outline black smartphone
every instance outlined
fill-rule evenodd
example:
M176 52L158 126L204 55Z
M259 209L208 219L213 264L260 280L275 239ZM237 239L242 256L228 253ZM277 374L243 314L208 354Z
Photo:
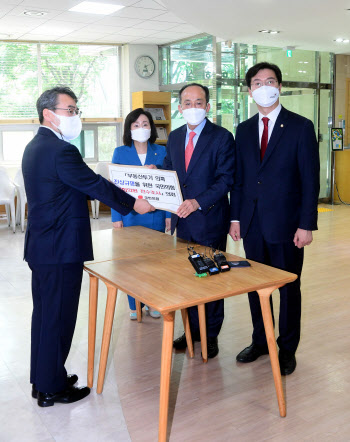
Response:
M198 274L200 274L208 272L208 267L204 262L202 256L199 254L196 253L191 255L188 258L194 268Z
M248 267L252 265L247 261L228 261L228 266L229 264L230 268L237 267Z
M208 266L208 271L210 276L217 274L221 273L220 272L218 268L215 264L215 263L211 258L205 257L203 259L204 263Z

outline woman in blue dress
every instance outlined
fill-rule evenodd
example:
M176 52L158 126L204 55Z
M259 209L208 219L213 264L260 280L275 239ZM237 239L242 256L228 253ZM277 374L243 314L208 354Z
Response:
M154 143L157 137L157 131L152 117L150 113L141 108L138 108L129 113L125 119L123 139L124 145L116 148L113 155L112 163L118 164L138 166L151 165L162 166L166 151L165 147ZM170 213L159 210L141 215L132 210L128 215L123 216L118 212L111 208L113 226L117 229L129 226L144 226L162 232L170 230ZM135 298L128 296L130 311L130 319L137 319ZM146 306L146 310L153 318L160 318L160 313Z

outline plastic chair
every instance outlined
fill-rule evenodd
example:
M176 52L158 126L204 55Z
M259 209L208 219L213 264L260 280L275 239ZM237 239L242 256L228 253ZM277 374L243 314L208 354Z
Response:
M17 191L17 195L16 218L16 223L17 225L21 224L21 231L24 232L25 209L26 204L27 200L24 183L22 171L23 170L19 169L16 174L14 181Z
M7 218L9 227L12 221L12 224L13 231L15 234L16 228L15 202L16 187L10 179L5 168L0 167L0 205L5 205Z
M108 180L110 179L109 175L108 162L98 162L95 169L95 173L100 175L104 178ZM91 200L92 215L94 219L99 217L99 211L100 201L95 199L96 200Z

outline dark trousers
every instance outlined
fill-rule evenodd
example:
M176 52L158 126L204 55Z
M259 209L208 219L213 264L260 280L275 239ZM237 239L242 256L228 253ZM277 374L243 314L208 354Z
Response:
M33 307L31 337L31 362L30 381L40 392L54 393L67 388L67 373L64 365L68 356L70 349L75 327L81 287L83 268L83 263L70 263L68 264L46 265L29 265L32 271L32 289Z
M277 341L280 348L290 352L295 353L299 343L300 337L301 302L300 279L303 262L304 250L296 247L292 241L277 243L269 243L264 240L260 226L257 210L256 209L247 234L243 241L246 257L249 259L281 269L298 275L297 280L284 286L279 289L280 295L279 334ZM253 325L253 342L259 345L267 345L265 333L259 298L257 292L252 292L248 294ZM272 296L270 299L272 314L273 314Z
M205 304L207 337L217 337L220 332L224 318L224 300L210 302ZM186 219L179 219L177 227L177 235L178 237L193 243L197 243L206 246L215 248L219 250L225 251L226 249L227 235L217 239L208 241L202 238L196 238L190 235L185 227ZM199 327L198 308L196 306L187 308L192 336L193 335L199 337ZM209 248L208 250L208 256L209 254ZM191 266L190 262L188 266Z

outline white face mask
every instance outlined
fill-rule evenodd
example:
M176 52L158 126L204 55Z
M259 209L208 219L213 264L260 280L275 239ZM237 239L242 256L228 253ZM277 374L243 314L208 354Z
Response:
M131 136L134 141L143 142L147 142L151 135L151 129L141 128L137 128L139 129L131 130Z
M184 109L182 113L183 116L187 123L191 125L196 126L203 122L205 118L206 114L206 109L198 108L191 108L187 109Z
M279 97L279 89L271 86L266 86L264 85L253 91L252 90L252 95L255 102L260 106L265 107L269 107L276 103Z
M82 128L82 123L80 117L77 115L71 117L59 115L51 111L59 120L60 122L59 126L52 122L52 123L61 133L66 140L70 141L76 138L80 135Z

